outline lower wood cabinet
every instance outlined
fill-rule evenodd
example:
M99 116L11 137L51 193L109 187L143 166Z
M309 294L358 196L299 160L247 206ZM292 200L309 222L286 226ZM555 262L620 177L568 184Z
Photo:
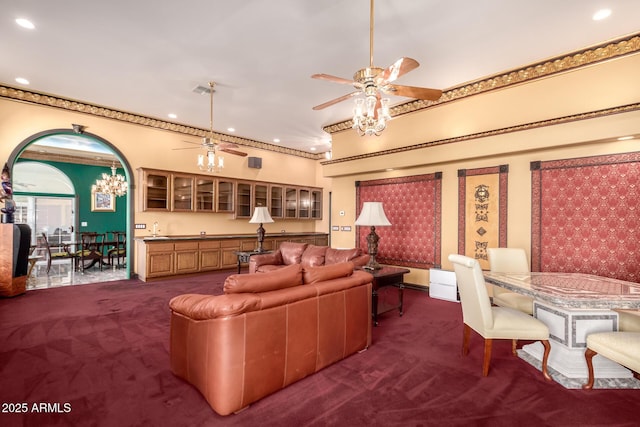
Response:
M146 278L162 277L174 275L175 274L174 251L174 243L157 243L159 244L149 245L144 257L145 263Z
M238 268L236 251L254 251L257 246L257 237L224 237L218 238L171 238L159 240L151 240L136 239L137 275L143 281L160 278L209 271ZM303 233L284 235L268 236L263 243L264 250L276 250L283 241L292 241L324 246L328 246L328 234Z
M194 273L199 271L199 249L197 241L190 241L186 242L177 242L174 244L175 258L175 273L178 274Z
M220 246L220 241L204 241L198 243L199 255L200 267L200 271L204 271L215 270L220 269L220 255L221 251Z

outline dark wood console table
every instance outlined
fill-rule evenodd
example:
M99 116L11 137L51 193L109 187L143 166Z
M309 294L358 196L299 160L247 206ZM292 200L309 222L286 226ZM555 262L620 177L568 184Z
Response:
M361 269L373 275L372 298L372 314L374 326L378 326L378 315L388 311L398 309L400 317L403 315L403 291L404 287L403 276L411 271L405 268L390 267L386 266L376 270ZM386 286L393 286L398 288L398 304L384 304L379 306L378 295L378 290Z
M255 250L253 251L238 251L236 252L237 258L237 271L239 275L241 272L241 265L244 263L248 263L250 260L251 255L266 254L272 253L272 251L259 251Z

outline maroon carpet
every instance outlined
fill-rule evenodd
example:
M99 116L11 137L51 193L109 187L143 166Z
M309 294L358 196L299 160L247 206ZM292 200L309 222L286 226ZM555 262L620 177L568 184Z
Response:
M373 329L373 344L369 350L355 355L257 402L241 413L225 417L216 415L197 391L170 372L168 353L169 319L168 300L182 293L219 293L226 273L215 273L210 275L148 283L125 281L33 291L17 298L0 300L0 426L210 426L297 425L301 426L358 425L388 426L403 425L580 426L637 426L640 422L640 390L568 390L557 384L546 383L539 372L522 360L510 356L510 342L495 343L490 377L481 378L482 341L474 335L469 357L461 357L461 314L459 304L430 299L425 292L405 290L405 315L401 318L393 311L380 316L380 326ZM9 413L23 409L25 403L28 414Z

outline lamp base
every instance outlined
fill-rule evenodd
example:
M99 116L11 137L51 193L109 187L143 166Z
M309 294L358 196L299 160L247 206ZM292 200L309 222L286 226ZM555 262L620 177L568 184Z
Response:
M265 230L262 223L260 223L259 227L257 230L257 238L258 246L256 252L264 252L263 245L263 243L265 235Z
M368 270L378 270L382 268L382 267L376 260L375 255L370 254L370 259L368 263L364 266L361 268Z

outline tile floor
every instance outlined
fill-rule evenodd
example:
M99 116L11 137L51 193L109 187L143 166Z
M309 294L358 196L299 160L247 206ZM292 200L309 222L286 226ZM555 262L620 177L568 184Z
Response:
M46 261L37 261L27 282L26 290L32 290L64 286L75 285L127 279L127 270L122 266L118 268L107 265L104 265L101 271L98 266L91 267L82 272L73 270L71 260L67 259L53 261L49 273L46 272Z

